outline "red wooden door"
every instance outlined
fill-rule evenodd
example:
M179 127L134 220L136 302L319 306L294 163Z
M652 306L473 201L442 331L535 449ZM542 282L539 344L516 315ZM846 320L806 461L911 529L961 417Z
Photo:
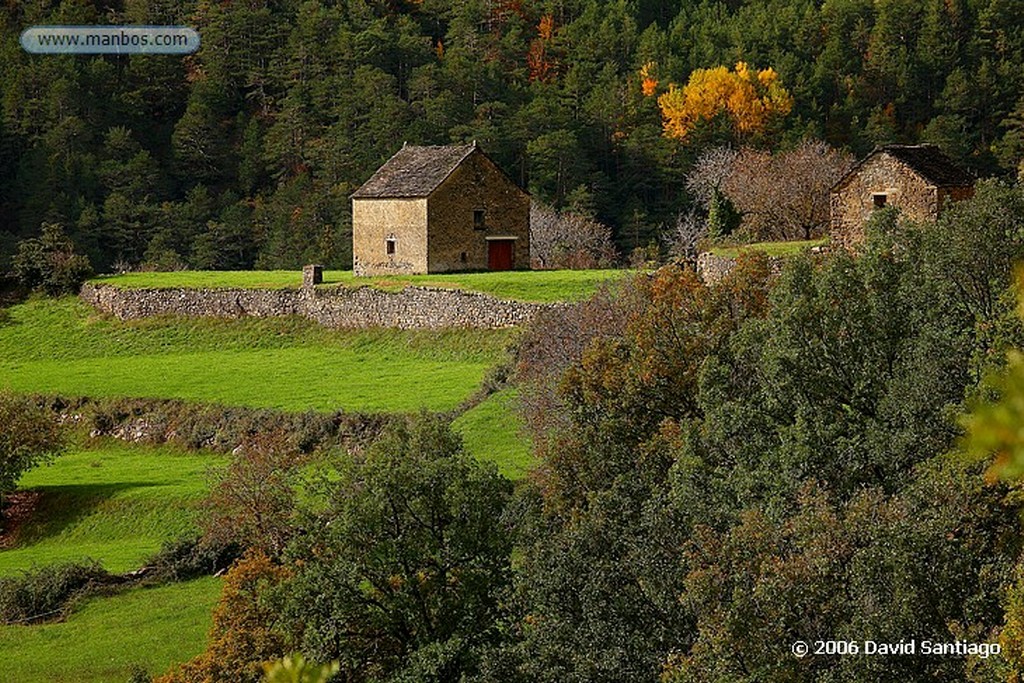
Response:
M511 270L513 266L513 240L492 240L488 242L489 250L488 266L490 270Z

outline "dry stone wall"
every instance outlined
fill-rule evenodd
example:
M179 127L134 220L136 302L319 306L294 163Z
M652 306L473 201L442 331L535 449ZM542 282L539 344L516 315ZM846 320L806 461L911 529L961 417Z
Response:
M538 304L501 300L485 294L438 288L408 287L398 292L387 292L368 287L270 290L258 289L131 289L86 282L81 291L81 299L104 313L126 320L165 315L218 318L303 316L329 328L353 328L386 327L404 329L477 328L488 329L516 326L527 322L541 311L562 304Z
M697 273L706 285L712 285L723 279L736 266L736 257L718 256L711 252L702 252L697 259ZM772 273L777 274L781 272L785 261L784 257L774 256L768 256L768 263Z

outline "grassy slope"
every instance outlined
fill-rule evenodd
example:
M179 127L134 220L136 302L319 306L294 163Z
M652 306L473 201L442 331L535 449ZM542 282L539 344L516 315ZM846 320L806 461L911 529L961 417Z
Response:
M130 677L132 666L141 666L151 675L162 673L173 663L185 661L202 651L211 622L211 610L219 595L220 579L210 577L186 583L132 590L112 597L90 599L62 623L28 626L0 626L0 680L22 683L123 683Z
M806 249L827 244L828 238L800 241L781 241L756 243L734 246L711 248L711 252L719 256L735 258L742 250L752 250L761 251L771 256L788 256L798 254Z
M485 293L501 298L529 302L548 302L583 299L593 293L600 283L622 276L629 271L615 270L514 271L355 278L351 271L326 271L324 275L325 286L371 286L383 289L396 290L412 285L463 289ZM127 288L277 288L298 287L301 283L301 273L296 271L182 271L170 272L135 273L97 278L92 281Z
M453 424L454 428L461 433L466 450L480 460L495 462L500 472L511 479L522 478L532 465L530 444L522 432L522 424L515 412L516 393L514 389L507 389L490 397L476 407L460 416Z
M10 308L7 322L0 322L0 386L23 392L46 392L73 395L159 397L290 410L413 411L420 409L443 410L454 408L478 386L488 368L500 360L509 331L458 331L441 332L384 330L332 331L299 319L236 320L190 319L149 319L125 323L101 318L74 298L55 301L38 299Z
M209 470L226 462L226 457L209 454L188 454L166 447L132 446L110 440L75 449L50 464L34 469L21 478L20 488L40 492L41 496L32 518L19 529L15 547L0 551L0 574L8 574L37 565L91 558L99 560L109 571L122 572L136 568L166 542L193 529L199 500L206 493Z

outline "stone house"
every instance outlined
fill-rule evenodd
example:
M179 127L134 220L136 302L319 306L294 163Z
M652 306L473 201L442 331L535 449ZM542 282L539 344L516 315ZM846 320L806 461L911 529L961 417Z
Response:
M974 180L967 172L957 166L934 145L888 145L877 148L857 164L832 187L830 197L830 235L832 243L849 248L862 241L866 224L875 210L888 206L896 207L906 216L914 221L935 220L949 201L958 201L972 196Z
M353 262L354 274L358 276L435 273L458 271L528 269L530 264L529 239L530 197L474 144L467 145L427 146L404 146L352 195Z

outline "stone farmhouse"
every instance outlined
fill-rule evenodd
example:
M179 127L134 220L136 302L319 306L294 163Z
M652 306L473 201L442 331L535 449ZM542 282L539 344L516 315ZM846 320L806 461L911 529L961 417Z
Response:
M353 262L354 274L358 276L435 273L458 271L527 269L530 263L529 234L530 197L474 144L467 145L427 146L404 146L352 195Z
M958 201L972 196L974 180L967 172L957 166L934 145L886 145L875 149L832 187L830 199L830 234L832 243L849 248L862 241L866 224L875 210L887 206L897 207L905 216L915 221L934 220L950 201Z

